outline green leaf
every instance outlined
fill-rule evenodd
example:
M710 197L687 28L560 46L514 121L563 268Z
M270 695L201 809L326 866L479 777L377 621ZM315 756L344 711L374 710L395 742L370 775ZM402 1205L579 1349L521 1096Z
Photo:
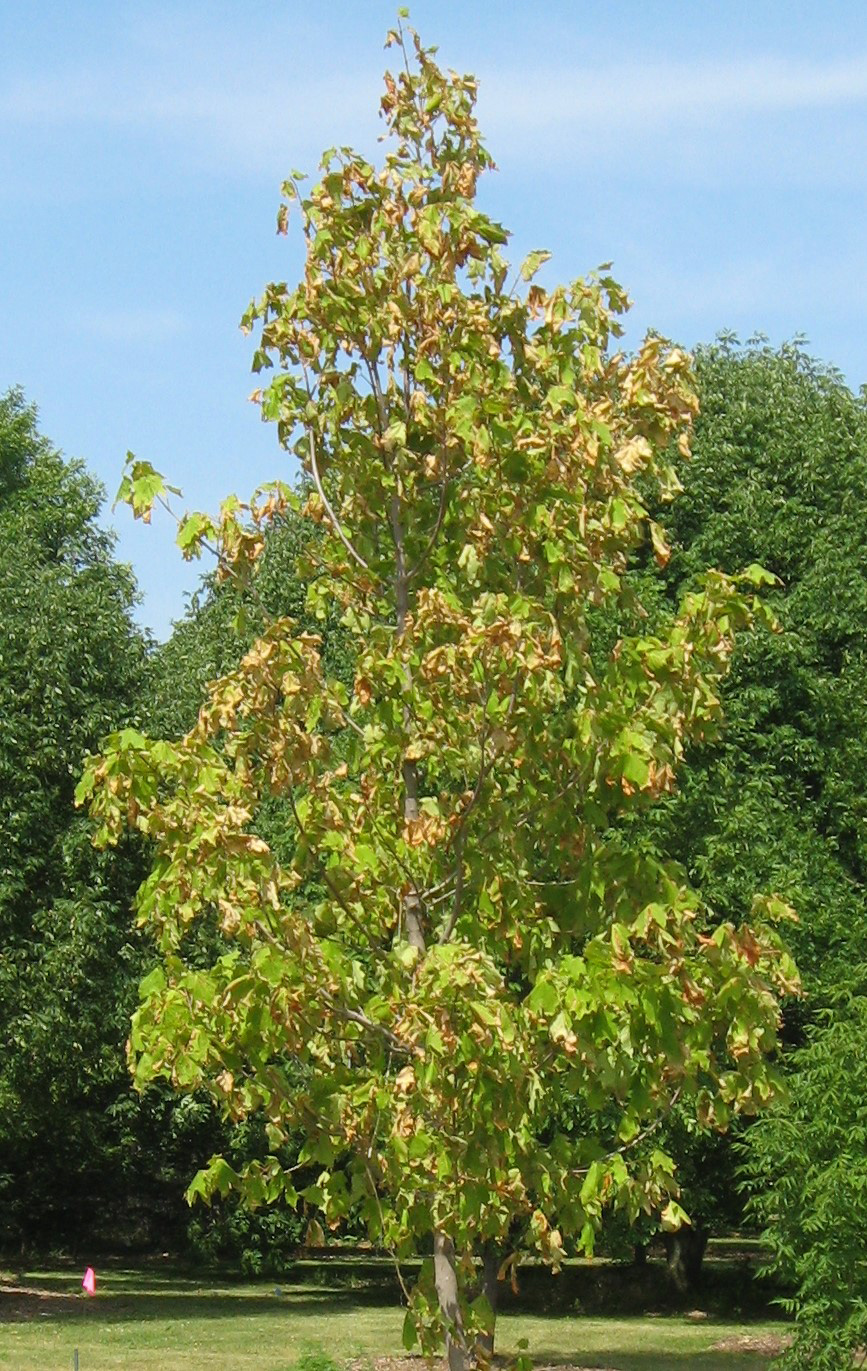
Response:
M411 1309L407 1309L404 1318L402 1326L402 1344L405 1350L410 1351L418 1344L418 1335L416 1319L415 1315Z
M531 281L537 273L541 266L551 258L551 253L543 250L537 250L529 253L522 264L520 272L522 279L527 282Z
M647 758L637 753L628 753L623 756L621 763L622 774L629 782L641 789L648 785L650 773L649 762Z

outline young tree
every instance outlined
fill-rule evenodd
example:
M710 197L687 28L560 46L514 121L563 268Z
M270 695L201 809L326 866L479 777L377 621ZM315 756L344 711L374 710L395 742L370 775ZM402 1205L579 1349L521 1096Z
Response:
M767 921L782 909L765 899L752 930L712 921L674 871L631 842L619 818L669 790L686 741L712 732L733 631L751 612L729 578L711 573L658 634L625 636L601 654L595 631L600 609L619 600L629 554L647 538L664 560L665 536L647 517L640 489L673 488L666 450L677 434L684 446L695 405L686 355L651 336L632 359L611 350L626 297L607 275L548 290L532 280L548 254L533 253L509 282L504 231L475 204L476 183L492 163L477 134L474 80L442 72L417 38L396 31L404 70L386 77L382 108L392 145L379 171L347 148L325 154L321 181L307 194L293 174L277 227L295 205L305 234L306 268L299 286L271 285L246 318L263 324L255 368L277 367L259 403L312 482L302 512L322 526L311 604L340 607L357 668L351 692L324 671L316 637L274 620L237 667L214 685L193 729L173 745L124 731L90 765L81 786L111 843L131 824L148 834L156 859L137 906L163 948L164 965L145 981L130 1043L139 1082L169 1075L180 1089L208 1088L235 1118L262 1111L275 1155L237 1175L218 1157L190 1187L198 1195L239 1187L254 1203L297 1196L280 1154L290 1127L302 1119L320 1176L299 1198L332 1226L359 1207L375 1240L399 1255L428 1240L434 1249L407 1311L407 1338L445 1335L452 1371L490 1352L496 1284L526 1247L556 1266L569 1239L589 1250L604 1205L681 1222L669 1158L643 1142L676 1097L719 1126L772 1095L778 992L795 974ZM295 498L279 483L242 506L232 498L214 523L199 513L183 519L178 539L189 555L213 539L225 574L254 574L264 526ZM155 472L133 461L121 492L141 514L166 490ZM225 940L210 966L190 954L194 927L206 923ZM286 819L279 852L260 835L277 806ZM474 1258L488 1255L484 1290Z

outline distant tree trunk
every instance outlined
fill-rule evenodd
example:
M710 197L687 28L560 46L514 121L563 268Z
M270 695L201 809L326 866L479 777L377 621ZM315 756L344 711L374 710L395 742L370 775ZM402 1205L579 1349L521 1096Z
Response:
M676 1289L684 1295L694 1290L700 1279L703 1259L707 1244L708 1236L705 1230L698 1226L683 1225L680 1229L664 1235L664 1239L669 1275Z
M633 1264L637 1267L644 1267L647 1263L647 1244L638 1242L633 1245Z
M491 1332L478 1336L475 1359L477 1363L485 1365L490 1364L494 1354L495 1325L497 1314L499 1291L498 1273L501 1263L502 1253L497 1244L486 1243L483 1250L482 1259L481 1293L486 1296L492 1312Z

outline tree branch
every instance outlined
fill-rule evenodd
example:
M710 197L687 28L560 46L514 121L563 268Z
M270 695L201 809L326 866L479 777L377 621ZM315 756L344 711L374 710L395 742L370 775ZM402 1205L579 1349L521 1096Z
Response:
M312 849L319 862L321 878L331 894L340 906L350 921L363 936L363 943L376 945L370 935L370 930L363 925L332 881L323 866L318 849L311 844ZM290 789L287 793L291 809L300 833L309 844L310 839L300 818L295 801Z
M370 568L367 562L344 533L325 493L319 472L316 455L316 449L312 429L308 429L308 441L311 470L318 495L336 533L346 549L352 557L362 568L370 573Z
M421 569L434 547L441 531L448 503L448 488L450 483L444 476L441 487L441 492L438 512L434 527L429 537L428 542L414 565L407 573L407 579L411 580Z
M659 1129L665 1121L669 1112L673 1109L679 1098L683 1089L682 1085L677 1087L667 1104L666 1113L660 1113L656 1119L632 1139L604 1154L599 1160L605 1162L634 1149ZM568 1174L578 1177L586 1176L590 1169L590 1166L571 1170Z
M414 1045L403 1042L388 1028L371 1020L361 1011L352 1009L339 1003L326 989L319 987L317 991L318 998L327 1005L330 1011L343 1021L355 1024L367 1031L384 1039L391 1050L410 1057L422 1055L421 1049ZM286 954L289 950L262 921L256 920L254 925L261 937L280 952ZM308 1025L312 1033L314 1025Z
M452 901L452 909L448 922L441 931L438 939L439 945L444 945L450 940L461 911L464 884L463 873L463 851L465 839L465 831L463 831L458 838L455 883Z

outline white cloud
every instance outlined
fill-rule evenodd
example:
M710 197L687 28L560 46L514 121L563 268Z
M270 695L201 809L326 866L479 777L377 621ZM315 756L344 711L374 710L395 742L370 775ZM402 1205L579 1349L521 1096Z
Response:
M49 129L116 130L128 147L144 141L171 150L184 166L236 177L269 175L291 163L313 169L324 143L359 142L369 152L381 127L376 117L383 62L375 44L360 57L338 44L325 61L330 41L327 28L296 12L292 21L259 27L235 16L214 23L212 14L193 4L187 13L158 5L156 14L124 17L85 62L12 72L0 87L0 123L9 122L17 135ZM479 63L481 123L504 164L581 161L599 155L621 167L646 161L649 140L657 140L650 160L701 181L708 163L759 155L772 117L867 107L867 52L829 59L787 59L768 54L746 60L630 58L621 63L509 67L500 62ZM779 174L789 180L800 175L797 156L790 154ZM752 147L732 147L748 125ZM275 49L287 52L285 67L273 61ZM659 146L662 131L672 146ZM771 173L777 156L768 150Z
M140 14L119 12L103 31L98 46L47 66L28 62L0 72L0 129L6 123L15 138L57 130L81 143L91 134L116 133L126 148L150 144L179 156L182 163L241 177L267 172L318 157L323 142L347 142L358 127L375 136L381 74L374 50L368 68L355 61L322 62L322 36L286 20L266 25L254 24L239 12L226 14L193 4L183 12L158 4ZM283 51L288 57L283 63L275 55Z
M492 69L483 81L481 103L485 120L499 129L532 134L565 123L595 132L600 128L648 130L666 124L762 113L806 111L867 103L867 53L850 58L820 63L786 60L768 56L741 62L728 61L628 63L607 69L579 67L509 73Z
M70 320L70 326L98 340L129 345L160 342L185 332L189 323L180 312L171 308L147 307L117 307L90 311L75 320Z
M192 77L185 82L180 76L146 72L128 80L96 71L68 79L20 78L0 91L0 119L19 127L96 127L170 138L226 168L248 171L284 164L289 146L319 149L323 131L354 128L369 111L376 87L360 78L350 82L324 80L288 87L286 82L258 83L253 89L238 84L217 86Z

